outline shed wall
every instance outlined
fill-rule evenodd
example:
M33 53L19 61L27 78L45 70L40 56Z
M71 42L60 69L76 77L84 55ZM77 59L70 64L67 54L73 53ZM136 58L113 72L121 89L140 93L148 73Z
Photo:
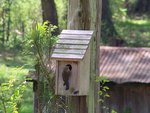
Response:
M111 110L115 110L118 113L150 113L150 85L148 84L143 84L139 83L133 84L134 83L130 84L114 85L109 86L110 90L109 89L109 94L110 96L105 103L104 106L107 107L107 110L105 109L101 109L101 113L106 113L106 111L109 111L109 113L111 113Z

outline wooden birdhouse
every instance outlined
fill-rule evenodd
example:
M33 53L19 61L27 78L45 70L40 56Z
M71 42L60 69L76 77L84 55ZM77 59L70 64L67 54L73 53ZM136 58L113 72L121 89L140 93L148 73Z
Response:
M77 96L88 95L89 90L90 74L90 59L91 41L93 33L93 31L81 30L63 30L59 36L59 39L51 56L51 60L52 59L56 60L56 88L55 93L58 95L66 95Z

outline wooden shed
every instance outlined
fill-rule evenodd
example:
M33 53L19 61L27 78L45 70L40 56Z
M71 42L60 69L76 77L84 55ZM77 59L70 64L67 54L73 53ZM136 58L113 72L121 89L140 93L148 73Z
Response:
M113 109L114 110L118 113L150 113L150 48L138 48L118 47L100 47L100 76L105 76L111 81L107 84L109 88L110 88L108 92L110 96L111 97L107 98L106 102L104 103L105 109L101 108L101 113L106 113L106 111L110 113Z
M59 39L52 54L51 58L55 60L56 60L56 88L55 93L58 95L70 95L75 96L88 95L89 90L90 74L90 53L91 41L93 33L93 31L81 30L63 30L59 36Z

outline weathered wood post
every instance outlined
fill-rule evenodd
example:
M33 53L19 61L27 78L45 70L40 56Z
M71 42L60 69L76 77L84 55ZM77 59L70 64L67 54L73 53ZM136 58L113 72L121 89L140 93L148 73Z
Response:
M91 61L90 78L90 88L89 95L87 96L73 97L69 98L69 104L71 107L70 113L100 113L99 110L99 105L97 102L98 97L97 93L98 91L97 87L98 88L95 82L95 75L98 75L99 73L99 48L100 36L101 16L102 0L69 0L68 19L68 29L75 29L80 30L78 29L85 30L89 30L91 29L95 31L95 37L92 41L91 58L90 63Z
M37 63L35 66L36 71L29 71L29 75L26 76L26 82L32 82L33 84L33 113L39 113L39 103L38 90L39 92L38 85L39 71L40 70L36 68L39 68Z

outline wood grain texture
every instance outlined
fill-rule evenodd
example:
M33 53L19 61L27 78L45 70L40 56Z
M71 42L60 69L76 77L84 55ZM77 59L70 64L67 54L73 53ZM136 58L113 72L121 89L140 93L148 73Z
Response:
M95 28L98 24L96 22L96 17L97 13L96 8L96 1L102 1L100 0L69 0L69 4L68 19L68 29L82 29L86 30L87 29L91 29L95 30L97 28ZM93 56L95 56L95 54L93 54L91 60L94 62L92 64L90 60L90 64L91 70L90 68L91 73L90 78L91 76L90 81L92 77L92 84L91 82L90 88L92 88L89 96L76 97L72 97L69 99L70 111L69 113L95 113L96 106L94 105L97 104L93 102L95 102L94 96L94 83L95 83L94 79L95 73L95 69L93 72L93 68L95 68L95 63L93 59L97 59ZM94 48L92 47L91 51L95 51L96 48ZM100 34L100 31L95 31L99 34ZM94 42L92 46L94 46L95 43ZM92 52L90 53L94 53L96 52ZM101 10L100 6L99 9ZM97 19L101 20L100 18ZM96 37L99 38L101 37ZM101 112L96 112L99 113Z
M78 72L80 76L79 81L80 79L80 90L82 91L82 95L89 95L89 91L90 77L90 45L88 49L87 50L87 51L85 55L85 57L79 64L79 71Z
M58 59L63 59L61 60L65 59L69 59L67 60L71 59L78 60L82 60L84 56L84 55L70 54L63 54L53 53L51 57L52 58L57 60Z
M62 44L56 44L55 48L58 49L82 49L80 50L85 49L85 51L88 47L88 45L76 45Z
M63 57L66 61L67 57L69 59L73 59L74 61L76 60L83 59L84 57L90 42L92 37L93 31L85 30L87 31L81 30L63 30L61 34L58 36L60 37L57 43L56 44L56 45L51 56L52 59L63 59ZM65 33L67 34L63 34L63 32ZM86 35L87 34L89 35Z
M87 50L82 50L68 49L56 49L52 52L57 53L64 54L68 55L66 54L71 54L84 55L86 51Z
M149 108L150 102L150 97L149 99L150 93L150 86L149 84L135 83L128 83L124 84L110 84L107 86L111 89L108 92L110 96L110 97L106 99L106 103L103 104L108 108L109 112L113 109L116 110L117 113L123 113L128 111L128 113L150 113L150 106ZM102 109L101 108L101 113L105 113L106 110Z
M55 88L56 86L55 90L55 94L58 94L58 87L57 89L58 83L58 78L59 70L57 69L59 69L58 65L59 67L58 62L57 60L56 63L56 71L55 84Z
M67 34L62 34L58 37L61 39L66 39L75 40L73 39L80 40L90 40L91 39L91 35L81 35Z
M75 40L63 39L65 40L62 39L60 40L58 40L57 44L66 44L79 45L88 45L89 43L89 41L87 40Z
M63 29L62 34L72 34L75 35L73 34L80 35L92 35L93 33L93 31L87 30L64 30Z

